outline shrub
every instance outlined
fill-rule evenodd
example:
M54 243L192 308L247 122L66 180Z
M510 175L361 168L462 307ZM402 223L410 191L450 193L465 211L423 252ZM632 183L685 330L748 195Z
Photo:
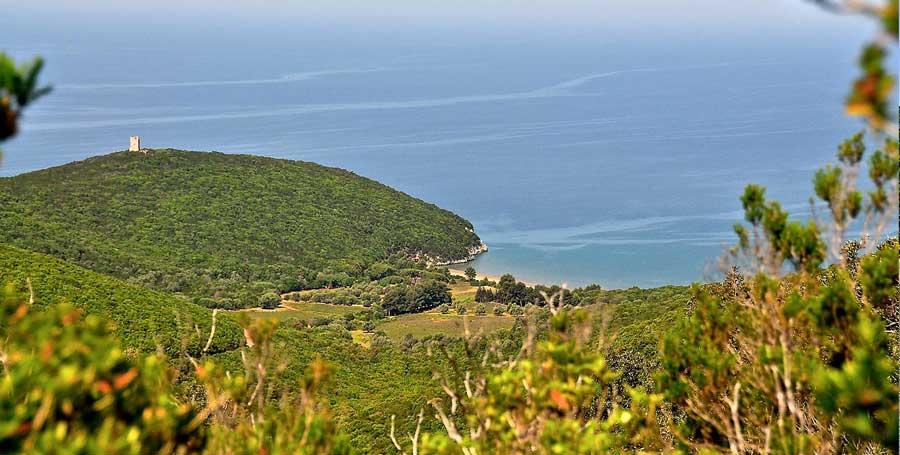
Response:
M519 305L511 304L507 306L507 313L514 316L520 316L524 314L524 308Z
M441 432L426 431L421 441L426 453L549 453L572 454L619 453L625 447L639 447L645 450L658 450L661 445L655 434L644 432L651 420L659 397L637 391L631 392L632 408L610 407L607 394L615 373L609 370L600 354L587 345L588 338L577 336L584 333L589 324L586 312L555 311L549 322L547 339L534 344L534 338L528 337L522 351L531 353L528 357L511 361L500 352L490 349L481 362L480 353L472 352L470 358L454 359L449 368L436 373L449 404L440 398L429 401L443 427ZM470 369L461 371L455 367L460 363L470 365ZM394 445L402 451L402 445L394 438ZM473 338L470 345L482 342Z
M888 242L876 248L866 237L849 253L842 233L863 213L873 226L896 221L896 212L878 203L881 191L897 196L897 143L889 141L882 154L891 157L881 176L877 163L871 165L872 195L867 204L854 186L865 148L860 134L843 143L837 152L841 166L828 166L815 175L815 192L828 208L832 219L829 226L793 221L776 201L767 201L762 186L749 185L741 199L749 226L737 225L738 245L730 251L732 259L755 273L744 277L736 267L721 285L695 289L691 313L662 342L662 370L656 379L669 400L685 414L676 436L696 448L716 447L741 452L761 452L771 448L821 453L849 450L871 453L898 448L898 417L896 333L888 334L884 323L896 324L896 319L884 320L878 309L897 305L897 241ZM819 267L830 254L834 264L825 269ZM856 253L870 251L859 262Z
M278 307L281 302L281 297L278 293L274 292L268 292L259 297L258 301L260 308L267 309L274 309Z
M196 376L205 389L203 407L210 416L209 441L205 449L207 454L252 455L265 453L282 454L348 454L352 452L347 438L338 431L326 406L315 397L328 375L328 367L318 358L314 359L296 385L297 393L285 393L280 391L273 374L281 369L273 342L278 322L271 319L252 320L246 317L241 320L247 345L243 359L245 375L230 374L214 363L208 361L196 367Z
M180 401L174 394L166 361L154 355L128 358L118 344L108 336L109 326L94 316L84 317L69 305L58 305L43 311L35 311L19 296L7 292L0 297L3 325L0 329L0 348L4 361L4 371L0 379L0 452L56 453L61 449L73 453L172 453L201 450L206 440L201 416L190 406Z

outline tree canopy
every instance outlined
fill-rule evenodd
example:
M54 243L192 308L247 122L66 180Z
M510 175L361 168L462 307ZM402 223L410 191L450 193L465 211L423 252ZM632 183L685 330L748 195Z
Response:
M241 298L254 307L260 294L241 296L258 282L261 292L299 290L312 281L344 285L365 274L367 266L394 253L423 257L436 261L465 258L480 242L470 223L452 213L350 172L311 163L250 156L154 149L146 153L121 152L0 180L0 240L157 289L215 298Z

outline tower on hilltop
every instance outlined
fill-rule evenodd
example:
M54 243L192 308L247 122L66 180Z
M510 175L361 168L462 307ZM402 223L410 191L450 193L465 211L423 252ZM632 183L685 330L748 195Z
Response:
M141 150L140 143L140 137L138 136L131 136L130 139L129 151L139 151Z

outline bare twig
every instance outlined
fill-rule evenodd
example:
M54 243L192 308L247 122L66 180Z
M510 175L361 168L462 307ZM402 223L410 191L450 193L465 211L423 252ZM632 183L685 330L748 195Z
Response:
M214 309L212 313L212 321L210 333L207 341L202 351L202 355L206 355L211 345L216 330L216 326L218 309Z
M395 421L396 415L391 415L391 425L390 430L389 437L392 442L394 446L400 453L406 455L396 438L395 433Z
M28 277L27 276L26 281L29 292L29 304L32 305L35 303L34 292L31 279L32 278Z
M424 408L420 410L418 418L414 435L408 435L412 443L412 455L418 455L418 442L420 434L421 426L424 416ZM393 424L392 429L393 431Z

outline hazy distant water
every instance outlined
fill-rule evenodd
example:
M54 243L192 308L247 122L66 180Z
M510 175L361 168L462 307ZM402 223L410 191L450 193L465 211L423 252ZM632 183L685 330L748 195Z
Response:
M600 33L588 40L464 40L439 43L386 41L343 49L308 41L228 47L209 45L190 47L153 43L126 46L106 41L0 43L20 56L42 53L50 63L47 74L58 89L29 112L21 136L5 145L6 154L0 175L11 175L127 148L129 134L140 134L145 146L247 153L312 161L349 169L456 212L470 220L492 250L478 259L476 268L489 275L509 272L529 281L584 283L597 282L606 287L646 286L702 280L707 265L733 237L729 226L741 218L738 196L747 182L763 183L787 205L802 208L811 192L811 170L830 159L838 142L860 126L842 115L840 104L853 74L852 63L860 40L838 38L829 40L800 33L790 39L656 40L607 39Z

